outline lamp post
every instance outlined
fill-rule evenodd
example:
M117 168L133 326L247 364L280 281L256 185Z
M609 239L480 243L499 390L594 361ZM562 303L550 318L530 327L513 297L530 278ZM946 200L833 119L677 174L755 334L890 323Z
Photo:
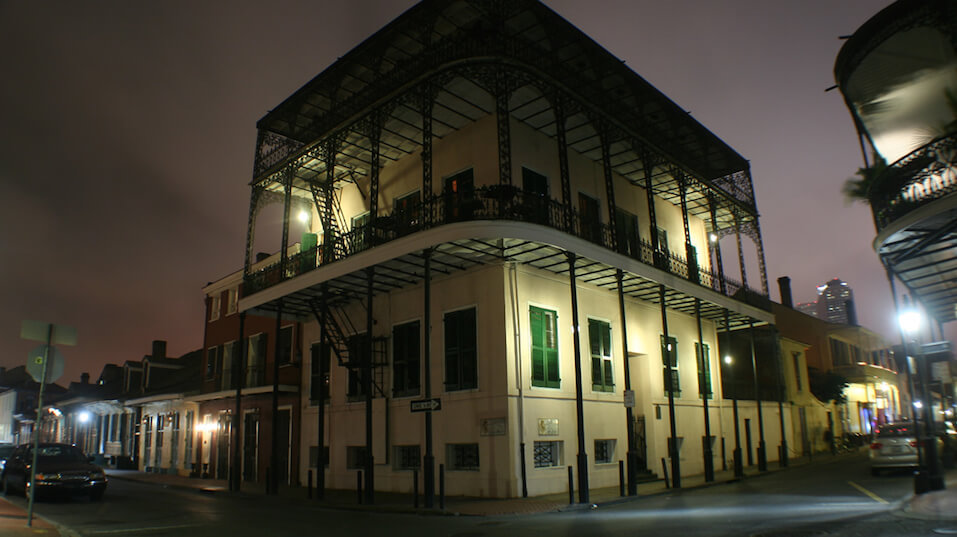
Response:
M740 440L740 435L738 409L736 392L734 386L733 360L730 355L725 355L723 361L729 368L730 384L732 387L732 402L735 446L733 450L733 468L735 478L743 477L743 467L742 454Z
M928 387L929 381L928 368L917 340L919 331L923 322L922 316L918 310L913 307L909 307L899 314L899 322L902 332L905 336L904 347L906 354L913 355L916 364L918 381L920 385L921 401L921 408L925 422L924 435L918 435L918 450L923 450L923 465L915 474L915 493L920 494L931 491L941 490L945 488L938 455L936 435L934 431L933 402L930 396ZM912 343L915 352L911 353ZM918 421L915 415L915 426Z

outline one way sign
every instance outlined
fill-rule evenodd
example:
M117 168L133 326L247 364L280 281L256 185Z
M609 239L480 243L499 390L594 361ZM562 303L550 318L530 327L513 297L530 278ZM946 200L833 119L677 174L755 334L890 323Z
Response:
M429 412L441 410L441 400L438 398L434 398L430 399L416 400L411 401L411 412Z

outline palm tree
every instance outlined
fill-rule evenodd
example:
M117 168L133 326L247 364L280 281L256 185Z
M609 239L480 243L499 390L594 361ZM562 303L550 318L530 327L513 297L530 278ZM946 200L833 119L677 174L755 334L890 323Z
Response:
M870 198L871 190L875 184L877 179L886 169L887 165L883 158L875 152L873 155L873 162L872 166L859 168L855 174L858 178L849 178L845 180L842 190L845 197L846 202L851 203L859 202L870 203Z

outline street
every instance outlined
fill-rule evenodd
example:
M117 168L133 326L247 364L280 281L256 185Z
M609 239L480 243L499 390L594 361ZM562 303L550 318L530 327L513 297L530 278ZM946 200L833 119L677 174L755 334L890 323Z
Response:
M251 495L211 494L113 479L102 502L90 502L84 498L38 502L35 512L78 536L164 536L193 537L218 535L243 536L362 535L475 537L517 535L539 536L644 534L648 535L753 536L906 536L957 534L957 522L933 522L900 517L891 513L896 504L910 495L914 483L907 471L871 477L864 454L838 458L822 457L823 461L737 482L641 498L588 510L521 516L475 517L408 514L326 509L304 499ZM18 505L27 505L22 497L12 496L6 499Z

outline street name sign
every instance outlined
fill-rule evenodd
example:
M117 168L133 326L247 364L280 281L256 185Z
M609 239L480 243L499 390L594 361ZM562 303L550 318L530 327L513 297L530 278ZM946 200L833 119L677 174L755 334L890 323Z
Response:
M418 400L411 401L411 412L429 412L441 410L441 400L438 398Z

